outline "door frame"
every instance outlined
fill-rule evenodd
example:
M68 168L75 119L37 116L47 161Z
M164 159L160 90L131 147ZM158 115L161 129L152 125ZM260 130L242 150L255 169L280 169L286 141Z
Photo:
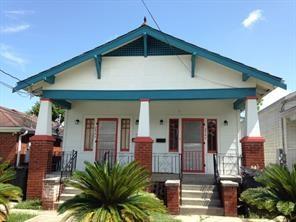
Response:
M182 160L182 164L183 172L200 173L205 173L205 140L204 135L205 123L205 119L203 118L182 118L181 121L182 136L181 137L181 144ZM184 155L183 157L184 149L184 122L188 121L187 122L193 121L197 121L201 122L201 134L202 152L202 170L184 170Z
M95 161L99 160L98 159L98 151L99 137L98 139L99 133L99 121L114 121L116 122L116 126L115 141L115 145L114 160L116 163L117 155L118 150L117 152L118 140L118 118L97 118L96 125L97 128L95 129L97 130L96 133L96 145L95 149L96 147L95 154Z

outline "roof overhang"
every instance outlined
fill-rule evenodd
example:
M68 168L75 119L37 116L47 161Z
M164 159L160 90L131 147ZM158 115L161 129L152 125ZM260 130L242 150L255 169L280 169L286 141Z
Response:
M55 82L54 76L63 71L93 58L96 62L97 66L99 66L99 62L98 58L111 51L143 36L150 36L158 40L187 52L195 57L199 56L210 60L242 73L242 81L247 81L249 77L252 77L265 82L275 87L279 87L286 89L287 87L282 78L277 77L265 72L259 70L218 54L192 44L157 30L147 25L143 25L138 28L129 32L128 33L117 38L100 46L64 62L49 69L39 73L24 80L17 83L16 87L14 87L13 92L23 89L27 89L31 86L41 81L45 81L51 84Z

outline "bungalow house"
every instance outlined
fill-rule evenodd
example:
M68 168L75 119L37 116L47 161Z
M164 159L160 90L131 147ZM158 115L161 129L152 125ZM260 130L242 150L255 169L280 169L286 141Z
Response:
M111 162L117 161L124 163L136 160L150 171L155 181L180 178L184 189L186 183L213 183L215 176L225 177L238 176L241 164L248 167L255 166L264 168L264 141L260 133L256 101L276 87L287 88L282 79L202 48L143 24L139 27L113 40L17 83L14 92L23 89L40 97L41 105L35 136L31 139L32 145L31 157L36 161L30 162L27 194L29 198L41 198L43 186L42 179L47 175L48 151L52 149L53 140L50 125L52 103L56 103L66 109L63 148L65 152L77 150L77 170L84 170L84 161L101 161L107 159ZM183 195L184 210L195 209L198 199L191 198L191 196ZM246 123L242 134L240 128L240 113L243 109L246 113ZM179 203L179 195L174 200ZM176 195L178 189L171 195Z
M262 136L266 139L265 147L265 164L275 163L279 163L286 164L291 170L296 161L296 92L293 92L265 108L259 112L259 119Z

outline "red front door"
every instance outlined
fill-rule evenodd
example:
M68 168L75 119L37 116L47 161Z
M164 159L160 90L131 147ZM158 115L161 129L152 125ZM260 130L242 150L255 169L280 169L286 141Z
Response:
M106 119L98 119L97 122L97 134L96 155L96 161L101 162L101 164L104 160L108 160L112 165L114 163L116 159L117 143L117 131L118 123L117 119L113 119L107 118L109 119L104 118Z
M204 172L204 138L203 134L204 130L204 120L202 119L182 119L182 149L183 167L183 171L186 172Z

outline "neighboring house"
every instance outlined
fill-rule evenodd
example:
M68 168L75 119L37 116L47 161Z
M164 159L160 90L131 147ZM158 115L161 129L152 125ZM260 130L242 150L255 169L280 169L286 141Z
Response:
M206 177L214 179L216 166L221 177L234 176L238 175L240 166L264 168L264 140L260 134L256 98L261 98L276 87L287 88L282 79L194 45L162 32L144 24L138 28L109 42L17 83L14 91L22 89L41 97L41 105L37 123L36 134L32 139L32 148L31 157L39 160L29 165L29 181L27 193L29 198L41 198L42 186L40 182L47 172L48 152L51 148L50 116L52 103L56 103L66 108L63 148L65 152L77 150L77 169L84 170L84 161L101 162L105 159L125 163L135 160L147 168L159 180L164 181L169 178L178 178L181 173L190 181L200 182ZM242 109L246 111L245 131L242 135L240 128L240 113ZM242 164L240 160L241 154L243 158Z
M283 151L285 155L282 157L286 158L287 164L290 169L296 162L296 92L293 92L265 108L259 112L259 117L261 133L266 140L265 145L265 164L275 163L279 163L282 152Z
M4 107L0 107L0 156L3 161L8 161L13 164L15 164L17 155L16 155L19 150L20 159L24 162L24 156L29 148L30 144L29 142L29 138L34 135L35 130L37 121L37 117L31 116L13 109L9 109Z
M2 158L2 161L8 161L12 164L19 165L29 160L29 155L26 160L25 156L30 148L30 138L35 134L35 130L37 122L37 117L20 112L16 110L3 107L0 106L0 158ZM61 140L59 136L58 138L54 132L56 140L54 144L55 148L59 149ZM53 126L53 131L55 128Z

